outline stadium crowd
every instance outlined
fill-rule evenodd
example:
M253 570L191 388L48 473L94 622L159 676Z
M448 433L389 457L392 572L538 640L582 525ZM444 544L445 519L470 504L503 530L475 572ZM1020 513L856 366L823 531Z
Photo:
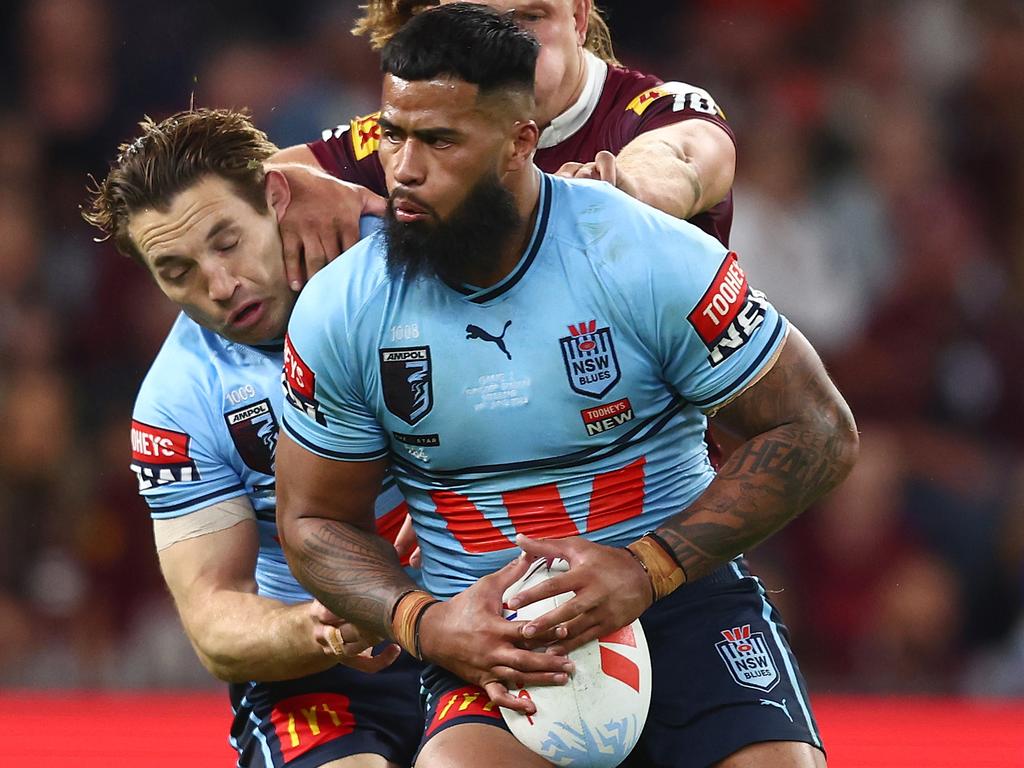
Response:
M785 614L812 690L1024 695L1024 304L1024 11L1016 0L672 0L605 0L619 59L637 68L702 86L724 107L739 144L732 243L752 280L810 337L854 410L862 433L860 463L837 492L750 556ZM107 154L144 113L159 118L189 105L246 107L280 147L312 139L324 128L374 110L379 93L378 65L365 40L348 35L358 3L306 0L278 3L123 0L21 0L0 9L6 89L0 112L0 416L7 430L0 446L0 686L217 686L195 660L157 571L149 517L128 469L130 408L135 392L175 313L144 273L94 237L79 215L89 174L102 175Z

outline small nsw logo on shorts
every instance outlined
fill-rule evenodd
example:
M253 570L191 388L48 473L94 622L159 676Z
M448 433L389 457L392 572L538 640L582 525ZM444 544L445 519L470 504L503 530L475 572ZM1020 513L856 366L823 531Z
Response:
M750 624L739 627L720 631L725 640L716 643L716 648L736 683L742 686L768 692L775 686L779 679L778 669L770 648L762 632L751 632Z

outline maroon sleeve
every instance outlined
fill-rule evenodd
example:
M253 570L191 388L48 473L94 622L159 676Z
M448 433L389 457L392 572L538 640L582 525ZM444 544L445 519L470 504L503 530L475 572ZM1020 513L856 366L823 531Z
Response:
M722 110L710 94L701 88L680 82L662 82L656 78L626 71L631 77L624 77L618 89L617 103L621 106L614 122L614 143L623 147L642 133L690 119L700 119L709 121L721 127L735 143L735 138Z
M379 112L354 119L333 129L324 130L321 139L306 144L325 171L341 180L362 185L381 195L387 195L384 173L379 159L380 130L377 120Z
M639 135L645 132L691 119L707 120L721 127L735 144L735 137L725 118L724 113L710 94L701 88L678 82L663 82L656 78L627 70L611 69L609 79L614 75L618 78L615 118L609 121L609 136L607 140L617 153ZM726 198L711 208L690 218L690 222L728 246L733 214L733 197L731 189Z

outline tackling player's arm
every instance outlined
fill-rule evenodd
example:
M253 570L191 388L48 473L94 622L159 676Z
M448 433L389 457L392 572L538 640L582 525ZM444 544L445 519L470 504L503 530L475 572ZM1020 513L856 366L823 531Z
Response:
M311 276L360 239L359 218L364 215L383 216L386 206L384 199L364 186L333 176L324 169L308 146L303 144L280 150L263 163L267 170L278 170L286 176L291 193L291 200L279 225L282 241L287 279L293 290L298 291Z
M314 636L326 618L309 602L290 605L258 595L254 575L259 545L255 519L242 519L229 527L178 540L159 550L160 565L186 631L202 663L215 677L228 682L271 681L295 678L327 669L341 662L368 672L384 668L397 658L398 647L389 648L375 657L327 655ZM176 521L154 520L158 545ZM218 511L215 505L190 515L223 520L225 510ZM247 499L241 497L221 503L225 505L248 505Z
M376 533L372 504L385 473L387 461L338 461L313 454L282 433L277 450L277 483L279 526L283 549L297 579L329 609L379 635L392 638L413 655L440 664L469 682L483 686L496 704L530 714L535 710L531 701L511 695L505 685L564 684L573 665L566 658L522 649L519 624L501 618L501 598L504 590L524 573L529 564L520 557L497 573L485 577L450 601L440 602L418 587L401 568L394 547Z
M519 596L511 608L572 588L577 597L528 625L525 631L541 632L564 622L571 639L556 648L563 653L631 622L651 604L688 581L696 580L766 539L837 484L850 472L857 456L859 440L852 413L829 378L816 352L793 326L774 364L756 381L718 411L718 418L745 439L698 500L628 547L628 553L578 538L539 542L520 536L520 544L531 556L564 557L572 564L569 572Z
M710 121L693 119L666 126L641 134L623 148L616 158L617 185L633 197L679 218L688 219L712 207L725 198L733 184L736 162L735 145L725 130Z
M559 175L604 180L616 186L633 197L678 218L688 219L714 206L726 197L734 180L736 156L734 143L726 131L710 121L691 119L642 133L629 143L616 155L606 151L599 152L594 161L586 164L568 163L560 169Z

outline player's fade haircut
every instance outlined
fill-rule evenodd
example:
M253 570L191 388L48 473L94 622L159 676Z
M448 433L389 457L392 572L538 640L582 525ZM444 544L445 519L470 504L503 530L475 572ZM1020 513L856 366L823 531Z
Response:
M422 81L442 77L452 77L477 86L481 97L508 88L532 96L539 45L533 35L520 28L508 14L501 14L485 6L466 2L459 2L431 9L417 15L396 33L382 49L381 66L383 72L407 81Z
M121 144L104 180L90 184L87 202L82 211L83 218L104 233L103 239L111 238L119 252L146 264L128 232L129 217L134 213L147 208L163 211L168 209L175 196L206 176L213 175L226 179L242 198L261 214L267 210L264 186L265 175L262 163L278 150L265 133L254 126L247 111L195 108L180 112L158 122L147 116L139 123L140 131L138 136Z
M364 13L357 21L352 31L357 35L367 35L374 50L381 49L402 26L418 12L438 5L438 0L367 0L365 5L360 6ZM609 64L615 66L622 66L615 56L610 32L602 12L595 2L591 7L587 23L587 31L584 47Z

